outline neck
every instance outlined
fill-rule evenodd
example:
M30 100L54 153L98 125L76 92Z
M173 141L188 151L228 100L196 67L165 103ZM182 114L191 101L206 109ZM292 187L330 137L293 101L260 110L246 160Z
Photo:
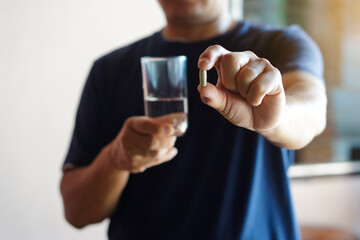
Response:
M162 30L163 37L167 40L174 41L195 42L209 39L215 37L224 33L232 29L237 23L233 20L232 20L228 12L226 10L216 18L200 22L184 21L178 21L170 19L167 19L167 23L166 27Z

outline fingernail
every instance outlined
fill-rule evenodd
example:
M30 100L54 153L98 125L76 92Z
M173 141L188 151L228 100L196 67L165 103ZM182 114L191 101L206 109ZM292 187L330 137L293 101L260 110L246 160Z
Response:
M204 65L208 64L209 60L206 58L202 58L199 60L199 64L206 64Z
M201 100L204 104L208 104L210 100L210 98L204 96L200 96Z

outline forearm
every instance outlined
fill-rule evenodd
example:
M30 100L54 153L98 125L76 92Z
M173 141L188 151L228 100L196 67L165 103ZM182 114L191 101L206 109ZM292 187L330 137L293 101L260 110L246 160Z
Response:
M292 72L283 76L284 85L286 96L286 110L284 113L282 120L278 126L271 130L259 132L261 134L271 142L278 146L290 149L299 149L305 146L312 141L312 139L323 131L326 125L326 109L327 101L325 88L321 80L309 74L300 72Z
M91 165L85 167L81 167L65 172L61 184L61 192L63 197L65 210L66 219L74 226L80 228L92 223L100 222L101 221L112 214L116 206L120 196L127 183L129 176L129 172L116 169L110 159L110 152L109 147L105 147L99 154Z

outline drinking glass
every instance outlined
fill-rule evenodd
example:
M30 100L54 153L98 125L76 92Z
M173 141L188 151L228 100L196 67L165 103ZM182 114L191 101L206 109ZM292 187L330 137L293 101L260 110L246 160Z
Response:
M187 83L186 56L160 57L147 57L141 57L141 64L144 96L145 114L147 116L158 119L160 121L165 121L173 124L176 131L176 135L180 136L184 134L188 126L188 110L187 87Z

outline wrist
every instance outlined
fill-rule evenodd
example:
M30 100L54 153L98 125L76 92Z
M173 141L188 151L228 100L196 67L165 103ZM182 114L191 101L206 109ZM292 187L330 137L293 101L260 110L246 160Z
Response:
M103 150L104 154L104 161L107 167L108 168L112 170L119 171L123 170L120 165L120 161L119 156L121 156L121 154L120 154L117 146L115 146L114 140L107 145L105 146Z
M286 135L287 127L289 123L289 119L288 110L285 106L285 109L281 115L279 119L277 124L273 127L269 129L256 129L255 131L263 136L272 143L277 146L282 147L286 147L287 143Z

